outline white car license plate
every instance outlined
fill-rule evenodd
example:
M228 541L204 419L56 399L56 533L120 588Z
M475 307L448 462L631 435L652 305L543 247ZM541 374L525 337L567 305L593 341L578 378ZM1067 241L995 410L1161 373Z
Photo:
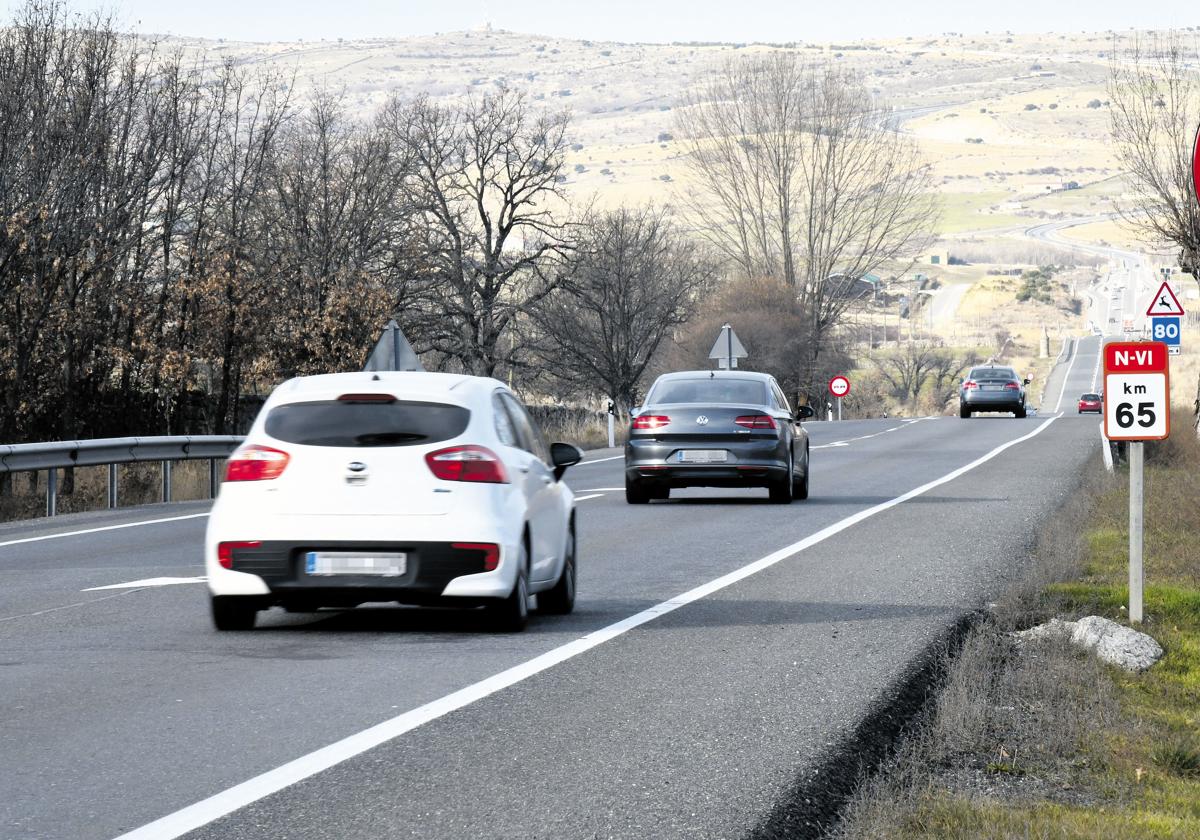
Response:
M725 463L727 460L727 452L724 450L680 450L677 454L677 461L683 463Z
M984 385L982 390L995 391L1004 390L1004 385Z
M362 575L389 577L400 577L406 572L407 560L407 553L349 552L307 552L306 557L306 573L311 576Z

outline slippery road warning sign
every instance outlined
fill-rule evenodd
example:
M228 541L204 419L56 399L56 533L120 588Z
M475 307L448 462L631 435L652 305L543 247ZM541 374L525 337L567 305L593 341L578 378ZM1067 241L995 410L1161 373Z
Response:
M1164 316L1184 316L1184 311L1177 297L1171 288L1168 282L1164 281L1152 300L1146 312L1147 317Z
M1169 434L1169 407L1168 358L1167 346L1160 342L1123 342L1106 344L1104 350L1104 433L1109 440L1140 441L1166 439Z

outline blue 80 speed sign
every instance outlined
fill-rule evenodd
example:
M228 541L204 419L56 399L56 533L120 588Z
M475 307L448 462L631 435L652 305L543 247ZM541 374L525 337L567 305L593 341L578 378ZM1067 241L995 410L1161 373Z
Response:
M1154 317L1151 324L1153 340L1162 342L1168 345L1179 345L1181 339L1180 318L1176 316L1168 317Z

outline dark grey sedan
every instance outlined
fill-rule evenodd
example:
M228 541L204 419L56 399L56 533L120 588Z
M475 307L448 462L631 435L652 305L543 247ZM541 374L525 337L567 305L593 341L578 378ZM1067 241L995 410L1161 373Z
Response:
M784 504L809 497L809 440L799 421L813 415L812 409L803 405L793 412L775 379L767 374L747 372L688 371L659 376L642 406L633 412L629 440L625 449L626 500L632 504L644 504L653 499L667 499L673 487L767 487L772 502Z
M1027 416L1025 385L1030 383L1030 379L1021 379L1011 367L989 365L973 368L960 386L960 417L965 419L978 412L1011 412L1019 419Z

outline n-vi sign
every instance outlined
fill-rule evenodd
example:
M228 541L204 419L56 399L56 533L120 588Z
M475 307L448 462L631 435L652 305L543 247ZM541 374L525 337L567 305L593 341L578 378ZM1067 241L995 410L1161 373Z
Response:
M1104 347L1104 378L1105 436L1111 440L1138 441L1165 439L1169 433L1169 398L1167 346L1160 342L1140 342L1136 343L1110 343Z

